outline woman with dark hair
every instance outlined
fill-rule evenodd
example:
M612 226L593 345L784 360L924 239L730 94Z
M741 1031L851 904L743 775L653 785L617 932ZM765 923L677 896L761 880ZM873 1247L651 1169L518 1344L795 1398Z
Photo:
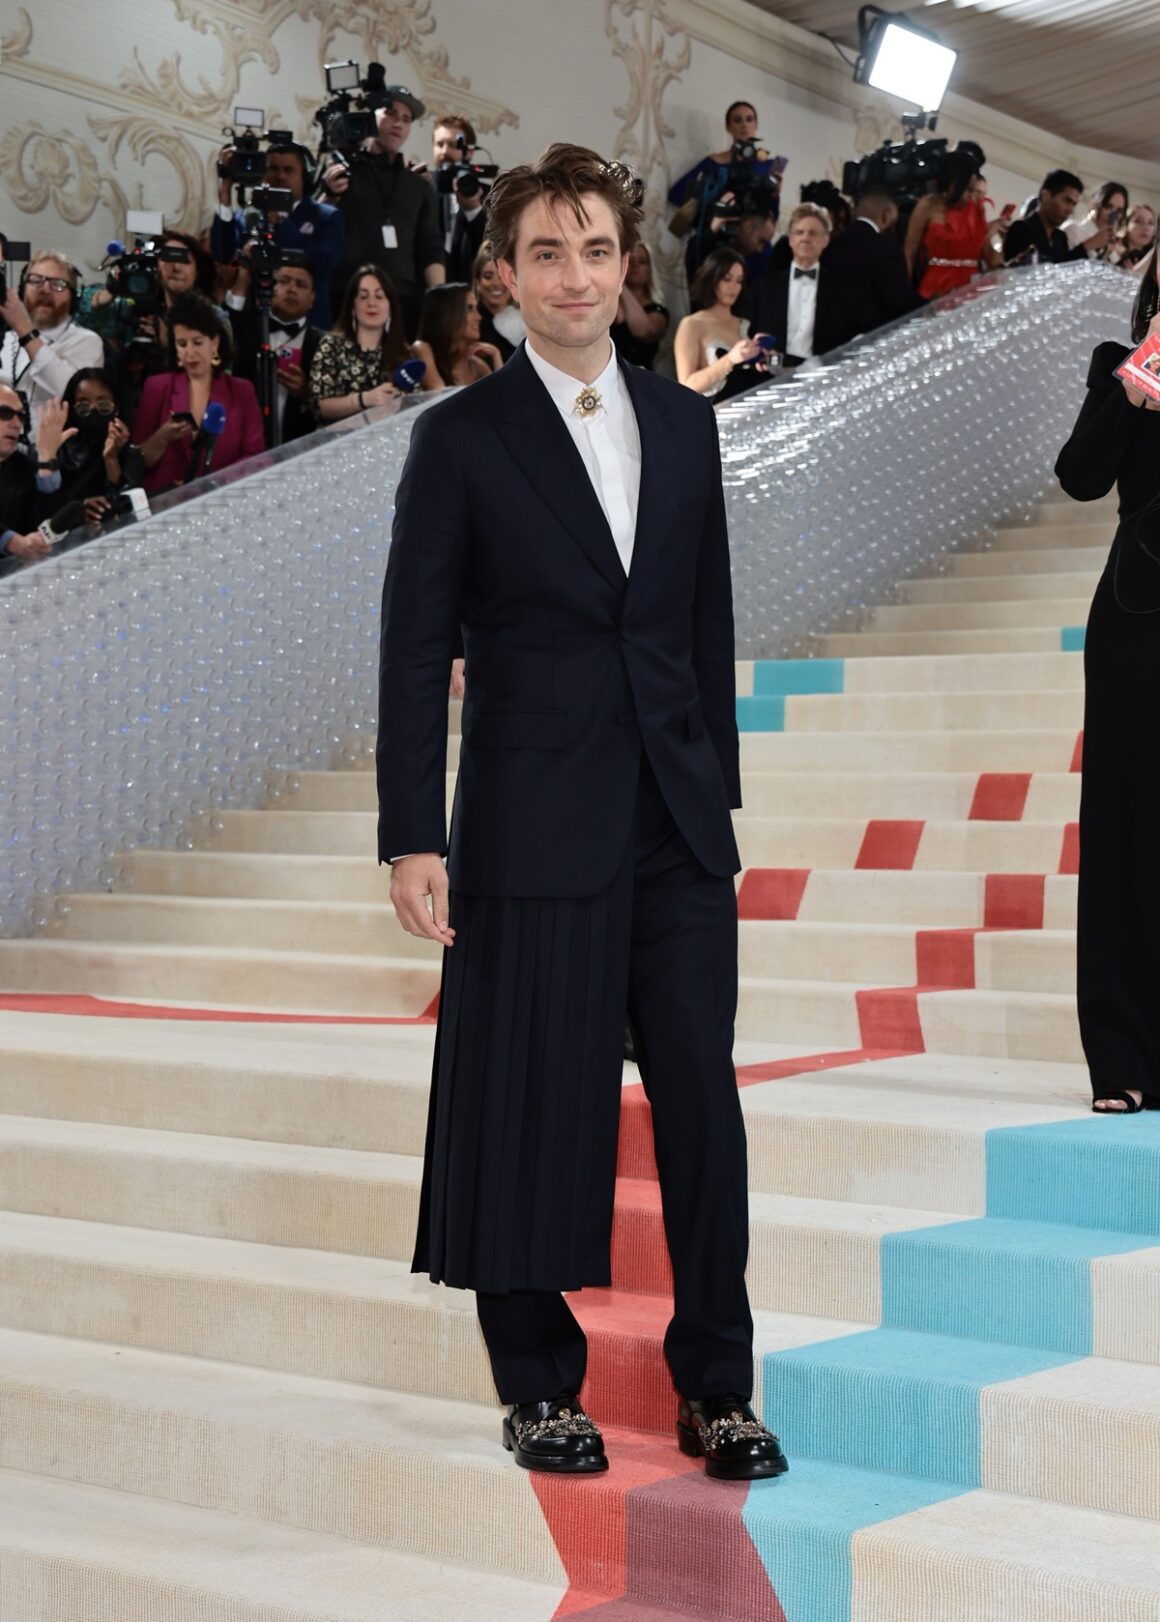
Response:
M1084 659L1086 686L1081 797L1078 935L1078 1013L1096 1113L1128 1112L1160 1107L1160 849L1155 834L1160 800L1160 714L1153 700L1160 680L1160 407L1114 374L1129 352L1123 344L1106 341L1095 348L1088 373L1087 395L1073 432L1058 458L1055 471L1065 492L1079 501L1097 500L1118 488L1119 524L1088 618ZM1155 258L1143 276L1133 315L1132 344L1160 332Z
M911 215L905 242L906 259L921 297L928 300L938 299L969 283L982 268L996 268L1003 263L1001 240L1007 225L1001 220L989 221L985 214L986 184L981 171L985 154L972 143L966 143L946 154L939 169L939 190L920 199ZM1001 239L998 249L991 240L995 234Z
M396 368L414 355L406 337L401 303L396 289L384 270L371 262L358 267L348 282L333 330L320 340L310 369L309 392L312 407L323 421L337 421L371 408L397 404L402 395L391 379Z
M497 347L504 364L512 356L526 335L526 328L520 311L500 275L491 244L486 239L481 245L474 264L473 281L480 312L480 339Z
M225 414L223 430L213 441L212 467L217 471L266 448L261 413L253 384L227 374L232 354L231 332L209 300L197 291L180 294L169 307L170 369L146 380L134 423L134 434L146 467L145 489L153 494L187 482L204 471L209 444L199 431L210 402L223 406Z
M759 379L746 364L761 355L761 348L753 338L742 335L741 321L733 311L745 288L745 269L743 255L727 247L713 251L701 265L689 290L694 311L679 322L673 345L678 382L718 402L755 385Z
M428 288L423 299L414 351L427 365L422 384L425 390L469 385L503 366L503 358L496 346L482 341L479 305L474 289L465 283L446 283Z
M1094 194L1088 211L1081 217L1073 219L1063 227L1070 248L1085 246L1090 258L1101 260L1107 257L1117 230L1127 215L1129 200L1127 188L1120 182L1109 181L1102 184Z
M58 494L60 507L78 500L85 502L87 519L95 522L108 508L110 501L126 488L143 483L144 465L139 449L130 443L130 429L118 413L116 393L111 375L99 368L85 368L72 375L62 397L67 410L66 427L76 431L62 443L58 455L61 486Z

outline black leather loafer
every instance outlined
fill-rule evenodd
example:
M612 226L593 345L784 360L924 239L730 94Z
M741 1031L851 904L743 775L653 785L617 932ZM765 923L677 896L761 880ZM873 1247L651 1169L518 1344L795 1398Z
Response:
M789 1466L778 1440L756 1417L749 1403L736 1395L729 1394L697 1400L680 1398L676 1430L680 1452L693 1457L704 1456L707 1476L725 1480L752 1480L777 1476L786 1472Z
M503 1421L502 1438L504 1447L513 1453L516 1463L529 1470L582 1474L605 1471L609 1467L601 1434L573 1393L562 1393L550 1400L510 1406Z

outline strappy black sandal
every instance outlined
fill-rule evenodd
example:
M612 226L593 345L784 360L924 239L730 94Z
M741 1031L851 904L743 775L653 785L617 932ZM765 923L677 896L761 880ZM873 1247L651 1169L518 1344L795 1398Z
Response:
M1144 1093L1141 1102L1137 1102L1130 1092L1115 1092L1092 1099L1092 1112L1098 1115L1129 1115L1148 1110L1160 1109L1160 1096ZM1123 1103L1125 1108L1121 1110L1103 1108L1099 1106L1118 1102Z

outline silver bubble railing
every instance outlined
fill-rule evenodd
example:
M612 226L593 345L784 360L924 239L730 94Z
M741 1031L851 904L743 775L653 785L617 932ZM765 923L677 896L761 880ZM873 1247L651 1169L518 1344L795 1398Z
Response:
M373 749L380 594L394 490L410 436L410 413L315 437L255 462L244 477L216 476L152 516L1 581L0 935L43 929L68 911L68 891L117 885L120 854L141 845L189 848L191 819L212 831L218 810L266 803L269 773L351 762ZM935 314L905 322L810 372L727 404L719 417L733 548L739 657L776 656L800 649L809 633L857 623L906 576L1005 523L1029 517L1078 408L1088 356L1097 341L1126 334L1132 285L1127 275L1080 265L988 277ZM374 884L374 852L368 848L368 894Z

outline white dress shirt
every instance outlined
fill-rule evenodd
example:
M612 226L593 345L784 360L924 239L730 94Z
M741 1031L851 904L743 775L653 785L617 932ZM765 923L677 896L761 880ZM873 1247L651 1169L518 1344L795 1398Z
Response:
M576 410L576 400L585 385L541 357L528 340L526 350L529 361L547 389L577 447L611 531L626 576L630 571L636 527L640 483L641 453L639 429L626 384L610 341L610 360L591 386L600 394L602 403L595 415L583 419Z
M787 319L786 352L794 357L807 358L814 356L814 331L816 316L818 283L821 267L813 267L813 276L796 274L798 267L791 264Z
M40 329L41 346L31 361L12 330L5 333L0 350L0 381L17 389L27 400L30 408L34 437L44 404L62 396L70 378L79 369L103 366L105 346L97 333L78 326L70 319L56 327Z

